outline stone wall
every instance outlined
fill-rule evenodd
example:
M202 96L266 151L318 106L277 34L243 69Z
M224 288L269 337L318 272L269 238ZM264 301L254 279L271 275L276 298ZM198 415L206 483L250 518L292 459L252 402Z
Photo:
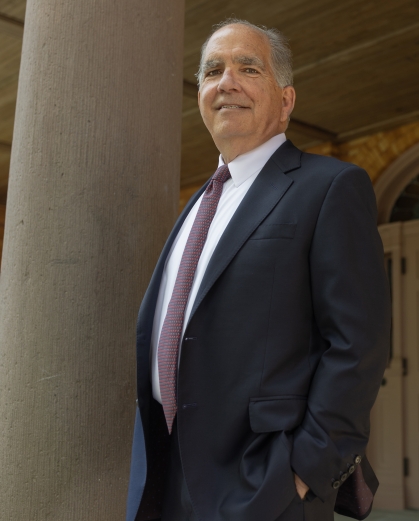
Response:
M332 156L342 160L350 162L362 167L367 171L373 183L377 180L384 170L398 157L412 146L419 142L419 121L390 130L377 133L340 144L324 143L316 147L308 149L307 152Z

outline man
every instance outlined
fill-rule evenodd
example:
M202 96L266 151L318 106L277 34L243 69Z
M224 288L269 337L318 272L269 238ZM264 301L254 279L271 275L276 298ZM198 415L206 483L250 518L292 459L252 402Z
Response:
M193 197L178 220L164 248L141 307L138 320L138 407L134 441L127 520L161 519L167 521L331 521L338 491L342 487L342 510L360 518L368 514L375 489L374 477L363 457L369 436L369 414L378 390L388 356L390 310L382 247L376 227L374 194L367 174L356 166L329 158L301 153L283 135L295 102L289 51L281 34L231 19L220 25L203 46L200 69L198 102L203 120L220 152L219 167L211 180Z

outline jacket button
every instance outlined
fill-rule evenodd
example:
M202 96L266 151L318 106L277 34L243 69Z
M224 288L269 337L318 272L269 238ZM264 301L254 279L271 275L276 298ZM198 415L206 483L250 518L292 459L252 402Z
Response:
M332 485L334 489L338 489L340 485L341 484L339 480L334 480L336 481L333 481Z
M347 473L343 473L340 477L341 482L343 482L348 478L348 474Z
M357 455L358 456L355 456L354 460L355 464L358 464L356 465L360 464L361 460L362 460L361 456Z
M355 466L354 465L350 465L348 468L348 473L351 474L354 472L355 468Z

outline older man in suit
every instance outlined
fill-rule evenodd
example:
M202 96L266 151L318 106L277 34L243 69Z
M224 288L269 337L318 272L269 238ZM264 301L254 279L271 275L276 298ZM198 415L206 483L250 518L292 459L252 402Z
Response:
M218 26L203 47L200 67L198 101L203 120L220 152L219 167L207 184L193 197L178 220L162 252L139 312L137 343L138 369L138 407L134 440L127 520L199 521L332 521L337 495L341 511L359 519L368 515L377 483L364 455L369 435L369 417L388 357L390 310L382 247L376 226L375 197L367 174L356 166L330 158L301 153L284 135L295 102L290 52L281 33L232 19Z

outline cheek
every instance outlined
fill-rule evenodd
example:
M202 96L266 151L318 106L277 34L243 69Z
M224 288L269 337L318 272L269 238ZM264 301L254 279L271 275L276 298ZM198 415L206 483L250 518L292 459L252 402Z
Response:
M203 119L204 123L208 122L212 120L212 113L209 108L207 104L203 103L201 98L201 103L199 106L200 111L202 119Z
M281 104L274 100L272 98L267 98L267 101L263 108L263 110L266 115L267 119L271 121L280 118L281 114L282 107Z
M275 99L275 95L270 88L265 88L263 89L259 89L253 93L253 98L255 107L260 111L266 113L276 109L274 99Z
M201 110L205 107L208 102L208 88L207 90L204 86L198 93L198 106L199 106Z
M263 111L266 114L271 117L277 117L281 113L282 107L281 94L274 86L270 85L266 85L259 93L258 100L259 110Z

